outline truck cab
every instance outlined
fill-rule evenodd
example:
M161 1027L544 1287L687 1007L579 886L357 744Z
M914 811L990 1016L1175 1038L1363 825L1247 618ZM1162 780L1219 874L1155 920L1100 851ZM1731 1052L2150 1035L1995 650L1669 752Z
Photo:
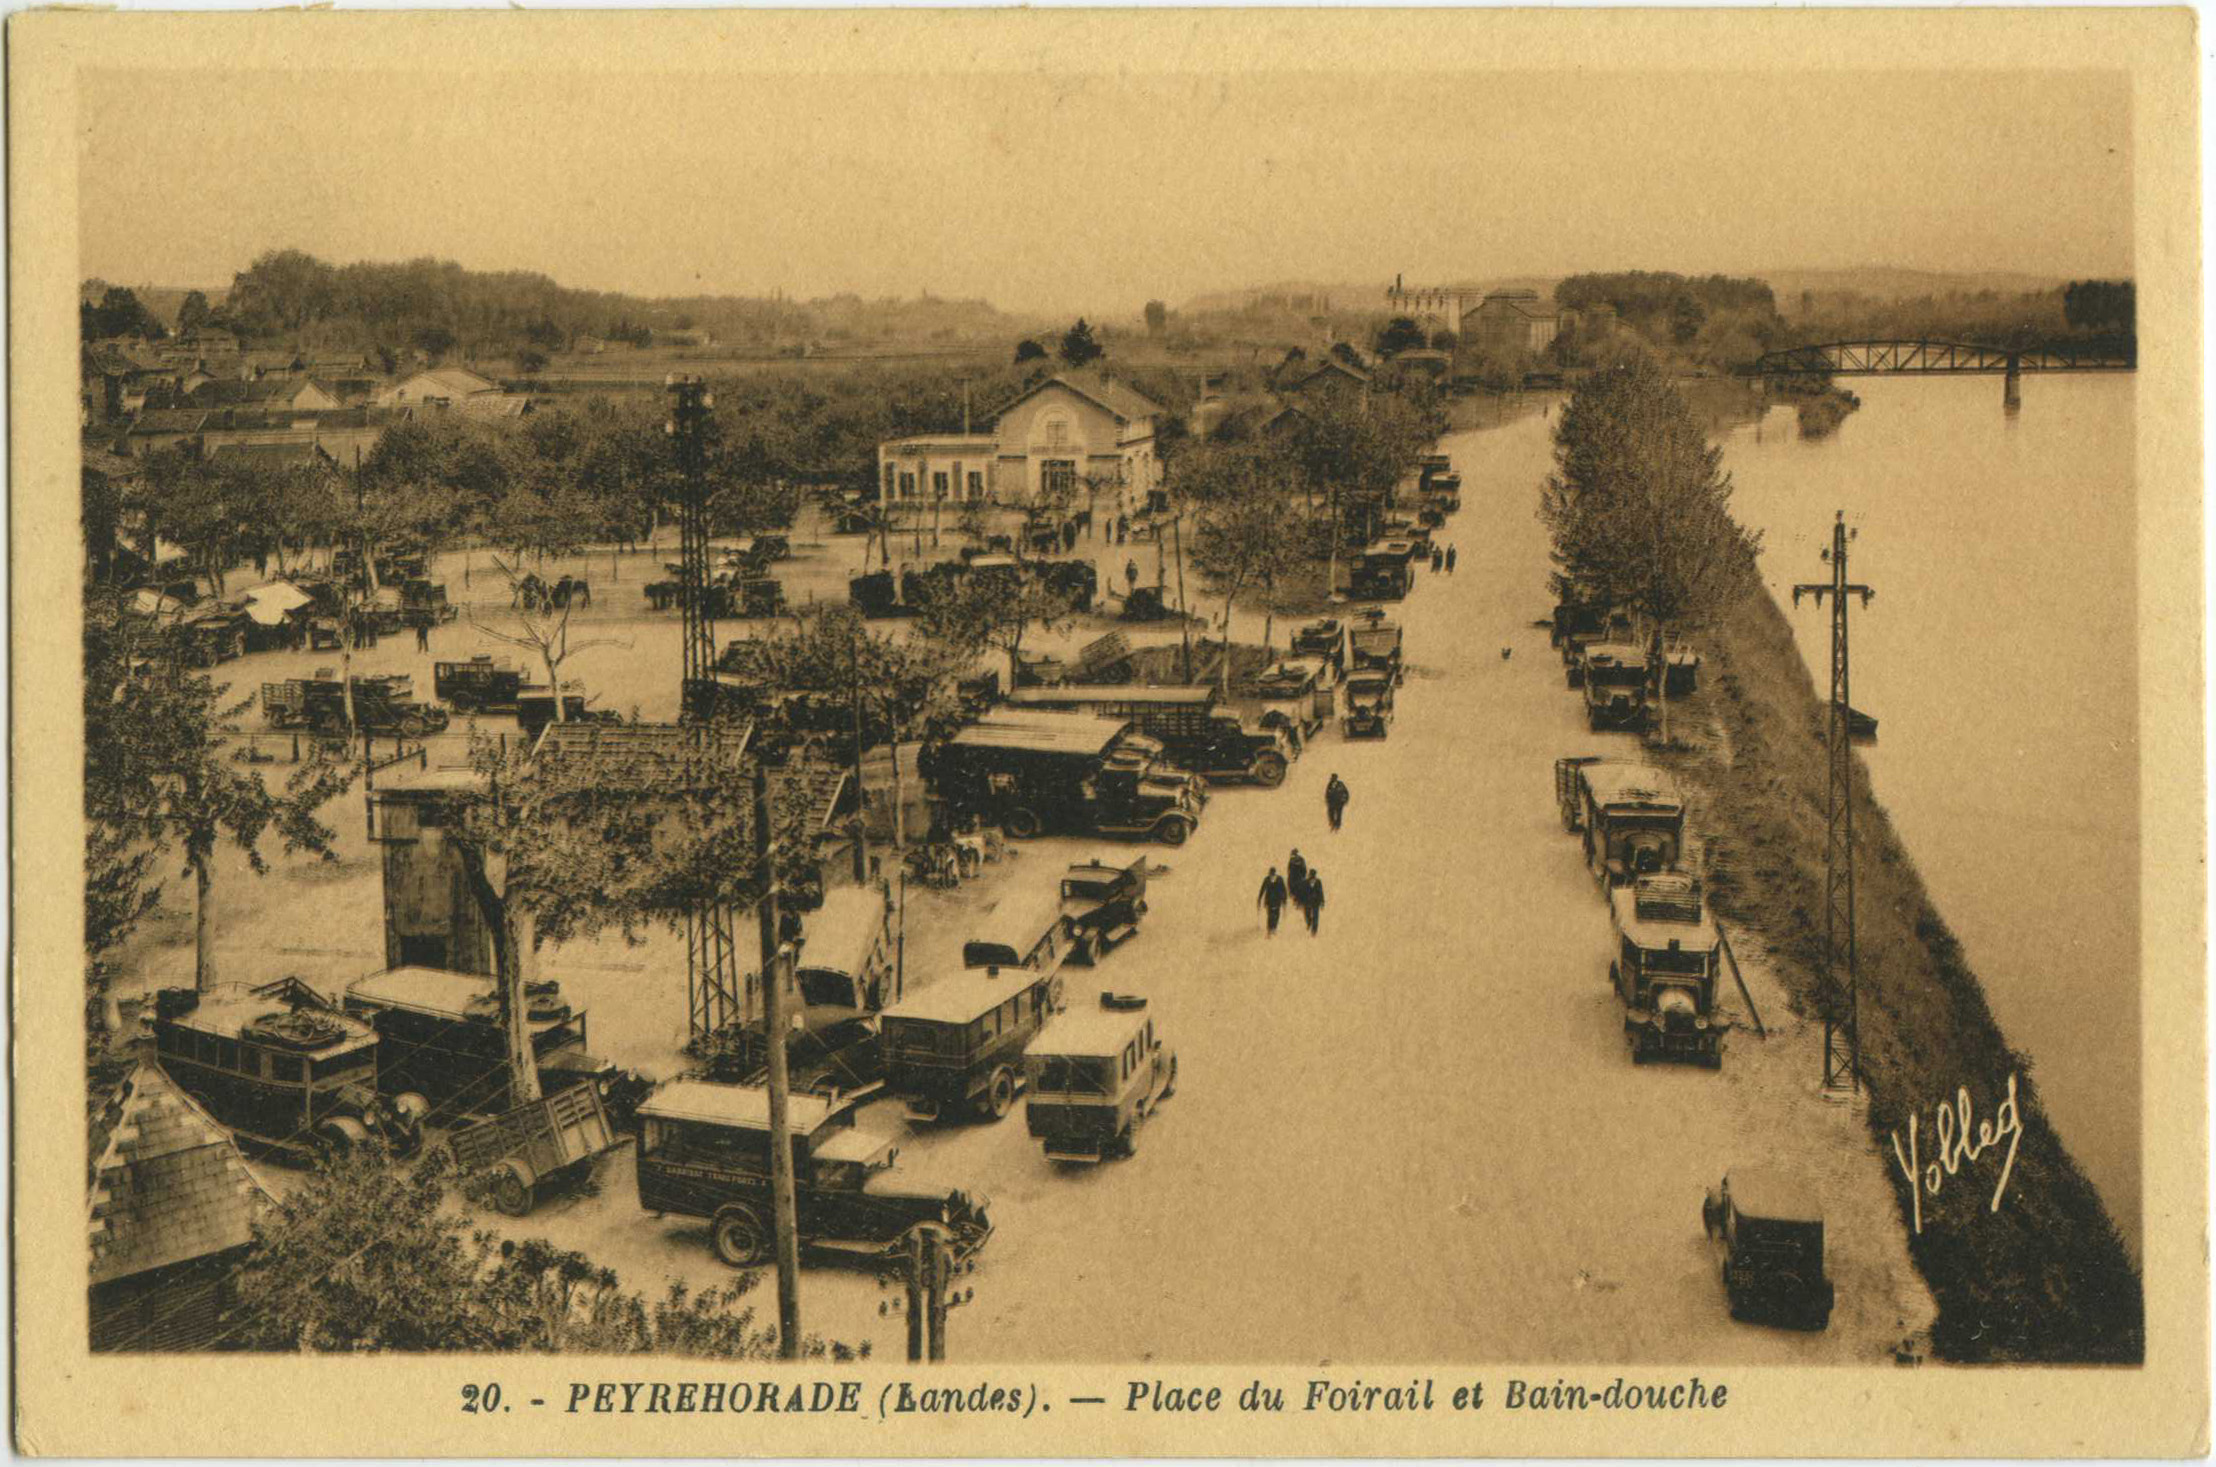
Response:
M1605 642L1586 645L1581 654L1583 697L1589 728L1595 731L1612 728L1639 731L1647 727L1650 678L1647 658L1642 648L1626 643Z
M1823 1213L1805 1182L1766 1167L1736 1167L1726 1174L1720 1188L1708 1191L1702 1210L1705 1231L1718 1249L1731 1317L1740 1321L1773 1323L1808 1330L1825 1329L1835 1303L1835 1289L1825 1270L1825 1225Z
M1350 675L1343 688L1342 730L1345 737L1386 737L1394 714L1394 689L1392 676L1382 671L1366 670Z
M718 1258L732 1267L757 1267L773 1253L768 1092L759 1087L682 1079L663 1086L638 1107L642 1130L637 1166L638 1202L647 1213L708 1219L710 1246ZM985 1198L964 1192L904 1185L894 1172L899 1150L889 1138L856 1127L853 1104L794 1094L787 1104L787 1129L792 1152L796 1219L801 1247L873 1259L890 1258L915 1228L945 1229L958 1261L982 1249L992 1231Z
M489 975L412 966L389 969L354 981L344 993L345 1012L372 1025L384 1050L377 1083L384 1094L415 1093L428 1098L434 1119L444 1123L503 1114L514 1107L496 977ZM555 979L526 984L526 1021L543 1091L551 1092L585 1080L593 1082L604 1099L615 1099L625 1077L612 1063L588 1052L586 1014L566 1003Z
M1034 1042L1027 1056L1026 1124L1030 1134L1042 1140L1049 1161L1087 1165L1133 1153L1136 1130L1175 1089L1177 1056L1161 1041L1145 998L1103 992L1095 1009L1065 1015L1051 1032Z
M1717 1005L1721 960L1721 936L1705 906L1699 879L1684 871L1642 875L1610 892L1611 914L1618 950L1609 970L1610 981L1625 1008L1624 1033L1634 1063L1661 1058L1682 1058L1713 1068L1720 1067L1726 1022Z
M466 661L443 661L433 663L434 695L460 712L513 709L524 680L522 672L511 662L488 655L478 655Z
M1148 908L1146 900L1147 862L1144 856L1124 866L1097 859L1069 866L1060 883L1060 914L1071 936L1071 957L1091 967L1105 952L1135 933Z

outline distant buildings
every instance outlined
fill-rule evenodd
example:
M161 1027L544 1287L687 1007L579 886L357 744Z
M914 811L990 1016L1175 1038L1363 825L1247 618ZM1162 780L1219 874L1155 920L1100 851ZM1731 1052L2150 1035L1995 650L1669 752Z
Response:
M1163 407L1105 374L1072 372L1043 379L1000 408L988 433L915 435L879 444L879 498L887 504L939 500L1029 505L1049 497L1112 484L1139 503L1161 484L1162 472L1155 435Z
M1511 290L1488 294L1474 311L1464 313L1460 338L1462 345L1491 355L1540 354L1552 345L1561 328L1560 316L1553 305L1531 290Z
M380 407L439 405L450 405L479 394L498 394L501 390L498 384L464 368L444 367L414 373L378 394L373 403Z

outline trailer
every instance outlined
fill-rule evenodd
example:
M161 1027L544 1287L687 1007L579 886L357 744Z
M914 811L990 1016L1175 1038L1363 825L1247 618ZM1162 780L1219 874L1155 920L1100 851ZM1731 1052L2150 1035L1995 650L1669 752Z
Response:
M542 1184L571 1177L589 1168L594 1159L615 1147L617 1140L598 1087L590 1082L578 1084L451 1133L448 1144L463 1173L487 1173L492 1204L507 1216L521 1217L533 1210Z

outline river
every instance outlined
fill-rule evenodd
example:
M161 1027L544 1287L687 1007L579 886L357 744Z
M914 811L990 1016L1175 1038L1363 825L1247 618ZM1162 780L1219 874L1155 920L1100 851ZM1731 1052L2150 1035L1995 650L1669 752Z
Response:
M1880 720L1880 741L1864 750L1871 777L2015 1049L2031 1057L2052 1122L2097 1187L2136 1257L2140 1244L2139 784L2133 382L2129 376L2027 376L2019 415L2004 414L1998 378L1876 378L1848 382L1864 403L1829 440L1802 440L1790 408L1723 435L1737 516L1764 535L1763 572L1822 688L1829 662L1829 613L1808 602L1792 610L1790 585L1830 579L1818 552L1829 543L1835 509L1859 532L1849 554L1852 577L1878 593L1852 620L1853 702ZM1997 1086L2004 1077L1963 1077L1973 1088Z

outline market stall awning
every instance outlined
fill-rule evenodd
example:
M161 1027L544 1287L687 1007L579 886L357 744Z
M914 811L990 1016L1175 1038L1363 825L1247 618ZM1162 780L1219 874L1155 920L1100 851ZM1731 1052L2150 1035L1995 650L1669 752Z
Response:
M260 625L273 626L281 624L287 613L312 604L314 598L290 583L279 581L252 588L244 593L245 608L250 618Z

